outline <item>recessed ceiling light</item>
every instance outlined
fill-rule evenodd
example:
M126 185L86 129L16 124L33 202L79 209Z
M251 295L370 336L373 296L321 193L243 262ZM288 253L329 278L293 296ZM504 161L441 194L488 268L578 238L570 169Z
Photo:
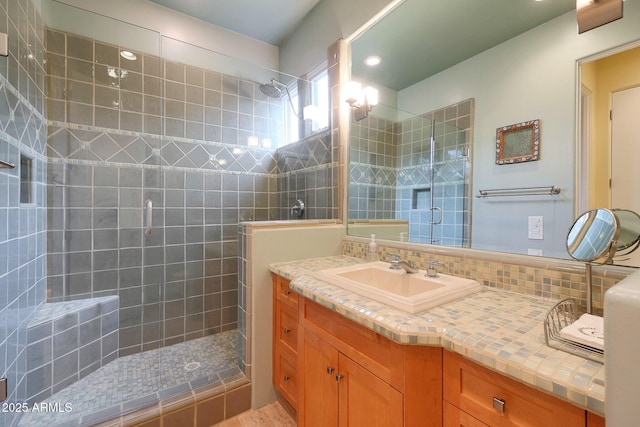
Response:
M125 50L122 50L120 53L121 56L126 59L132 61L137 59L137 56L133 53L129 51Z
M373 55L366 58L365 57L364 63L368 66L374 67L380 64L382 60L381 57Z

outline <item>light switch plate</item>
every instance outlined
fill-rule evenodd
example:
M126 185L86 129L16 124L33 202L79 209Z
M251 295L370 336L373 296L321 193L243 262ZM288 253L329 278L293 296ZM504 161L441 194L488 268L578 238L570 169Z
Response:
M8 35L5 33L0 33L0 55L5 57L9 55L8 46Z
M543 216L528 216L528 239L541 240L543 239Z

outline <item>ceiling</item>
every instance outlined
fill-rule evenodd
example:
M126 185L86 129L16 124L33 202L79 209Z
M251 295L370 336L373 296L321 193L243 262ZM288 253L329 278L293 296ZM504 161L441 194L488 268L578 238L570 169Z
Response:
M457 0L453 1L437 0L406 0L352 43L352 76L399 91L554 18L575 9L575 0L546 0L542 1L526 0ZM382 57L382 63L374 68L364 66L364 60L369 54Z
M278 46L282 44L286 39L298 26L306 15L320 0L150 0L153 2L182 13L241 34Z
M398 91L405 88L556 17L575 9L575 0L449 0L405 0L388 15L352 42L353 75ZM278 46L282 45L300 24L306 15L320 0L150 0L155 3L238 33ZM383 58L383 63L374 69L363 66L364 57L374 54Z

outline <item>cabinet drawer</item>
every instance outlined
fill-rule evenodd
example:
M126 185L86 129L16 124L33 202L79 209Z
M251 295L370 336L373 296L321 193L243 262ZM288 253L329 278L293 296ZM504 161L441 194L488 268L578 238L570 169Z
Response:
M280 276L275 276L276 286L275 293L276 291L276 298L286 304L295 309L297 309L298 303L298 294L294 291L289 288L290 281Z
M584 410L520 383L467 360L455 353L444 351L444 399L458 408L490 426L534 426L581 427L585 425L586 417Z
M287 305L279 301L276 304L276 309L274 315L277 316L276 323L276 332L275 330L276 341L275 345L280 345L285 347L294 354L297 354L298 325L297 312Z
M297 363L296 358L288 355L277 347L274 353L275 358L274 361L273 384L288 402L292 405L294 409L297 409L298 387L298 380Z

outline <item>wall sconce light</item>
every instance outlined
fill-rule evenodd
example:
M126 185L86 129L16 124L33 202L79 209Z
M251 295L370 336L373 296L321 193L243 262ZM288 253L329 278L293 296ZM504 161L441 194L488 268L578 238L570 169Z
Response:
M378 104L379 98L378 90L370 86L363 88L361 84L355 81L351 81L346 84L344 97L346 102L353 108L355 121L359 121L367 117L369 112L371 111L374 106Z
M623 0L576 0L576 9L579 34L619 19L623 17Z

